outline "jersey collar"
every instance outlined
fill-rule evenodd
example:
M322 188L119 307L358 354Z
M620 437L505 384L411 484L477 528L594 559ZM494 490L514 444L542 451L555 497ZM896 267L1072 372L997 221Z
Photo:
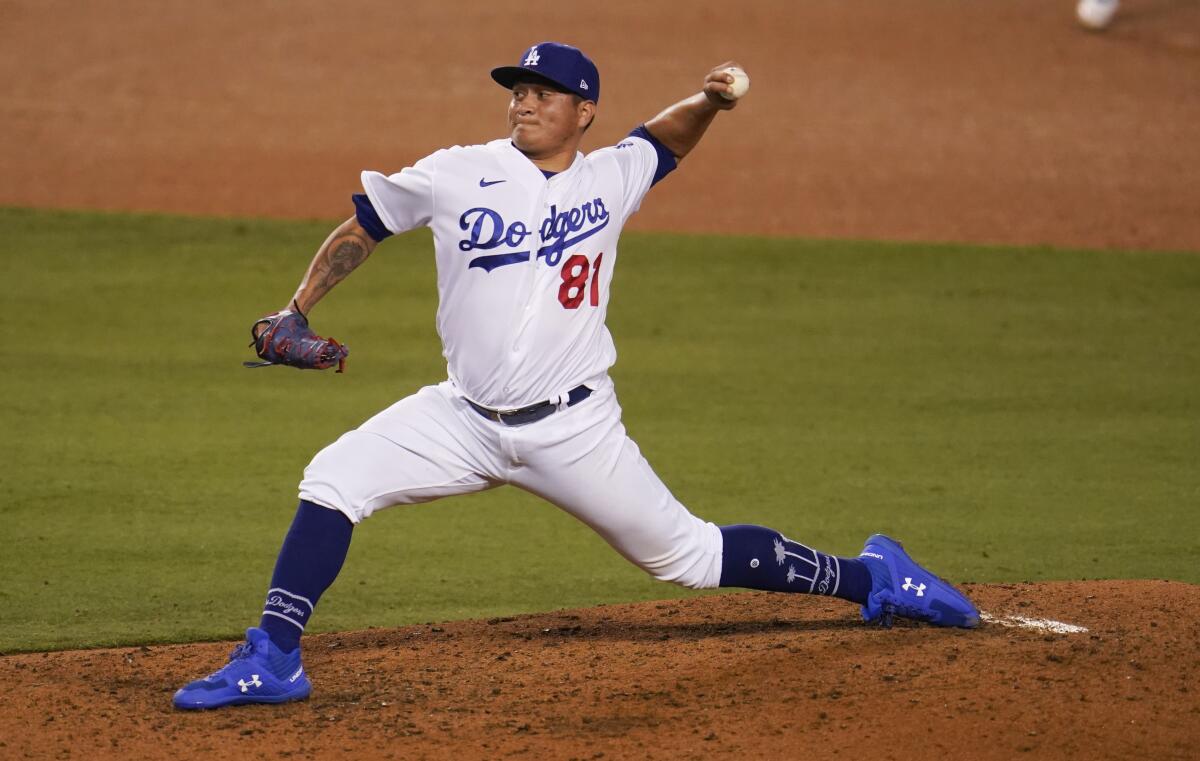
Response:
M573 176L583 163L583 154L577 151L571 165L548 180L534 163L513 145L510 138L503 138L490 142L489 146L496 152L502 165L509 174L517 181L533 190L540 188L548 181L558 181L562 178Z

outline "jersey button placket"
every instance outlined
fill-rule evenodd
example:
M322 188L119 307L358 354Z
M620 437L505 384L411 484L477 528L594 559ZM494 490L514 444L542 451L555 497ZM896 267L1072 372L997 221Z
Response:
M510 379L515 378L520 359L519 339L528 323L529 305L532 299L536 281L537 251L539 247L540 233L537 223L539 212L547 196L547 186L543 184L534 203L530 208L530 216L526 221L529 229L534 232L532 250L522 278L518 300L523 296L525 303L524 308L516 311L511 315L513 343L508 347L507 358L503 363L510 368L507 373ZM503 386L503 392L510 397L514 392L512 385Z
M543 242L541 235L541 221L550 205L549 199L550 189L548 180L540 192L538 200L532 208L533 215L529 222L529 228L535 231L535 241L526 272L523 285L525 303L518 318L518 324L511 347L511 363L515 366L520 363L521 347L520 338L534 317L534 307L537 291L539 259L537 253Z
M536 230L538 243L531 257L531 262L533 266L531 270L532 276L529 287L526 293L526 301L523 311L523 318L518 335L522 334L535 317L540 305L538 297L541 292L537 285L539 280L537 268L539 264L537 254L537 250L546 243L542 236L542 222L546 219L552 204L551 194L552 196L551 184L554 179L549 179L542 194L540 208L540 219L534 218L535 225L532 229ZM514 354L518 350L514 344Z

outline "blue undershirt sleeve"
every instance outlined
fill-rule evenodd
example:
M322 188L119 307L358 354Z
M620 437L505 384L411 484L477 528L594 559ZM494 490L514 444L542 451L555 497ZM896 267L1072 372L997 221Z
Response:
M355 206L357 219L359 223L372 239L377 243L392 235L383 222L366 194L353 194L352 199Z
M643 123L628 134L633 137L638 137L647 141L654 147L658 157L658 165L651 183L651 187L677 167L677 160L673 153L648 131Z

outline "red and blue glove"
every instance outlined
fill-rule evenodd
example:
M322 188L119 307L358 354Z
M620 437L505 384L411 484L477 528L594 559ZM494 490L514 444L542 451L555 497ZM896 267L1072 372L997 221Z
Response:
M301 369L327 369L336 365L339 373L343 372L349 349L332 338L324 338L313 333L309 328L307 319L293 301L294 308L273 313L255 322L251 329L253 340L251 344L262 361L242 363L247 367L263 367L273 365L285 365Z

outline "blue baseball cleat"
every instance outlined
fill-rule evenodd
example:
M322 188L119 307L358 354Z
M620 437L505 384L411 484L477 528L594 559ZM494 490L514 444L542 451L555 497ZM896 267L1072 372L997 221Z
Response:
M876 534L868 539L860 556L867 566L872 578L872 589L867 602L861 607L865 622L891 627L894 615L946 627L976 628L980 622L979 612L969 599L950 584L923 568L907 554L900 543L884 535Z
M206 678L191 682L176 692L173 699L175 707L181 709L208 709L253 703L283 703L307 698L311 691L311 684L302 666L299 647L290 654L283 653L270 640L266 632L258 628L249 628L246 633L246 641L235 648L226 665Z

